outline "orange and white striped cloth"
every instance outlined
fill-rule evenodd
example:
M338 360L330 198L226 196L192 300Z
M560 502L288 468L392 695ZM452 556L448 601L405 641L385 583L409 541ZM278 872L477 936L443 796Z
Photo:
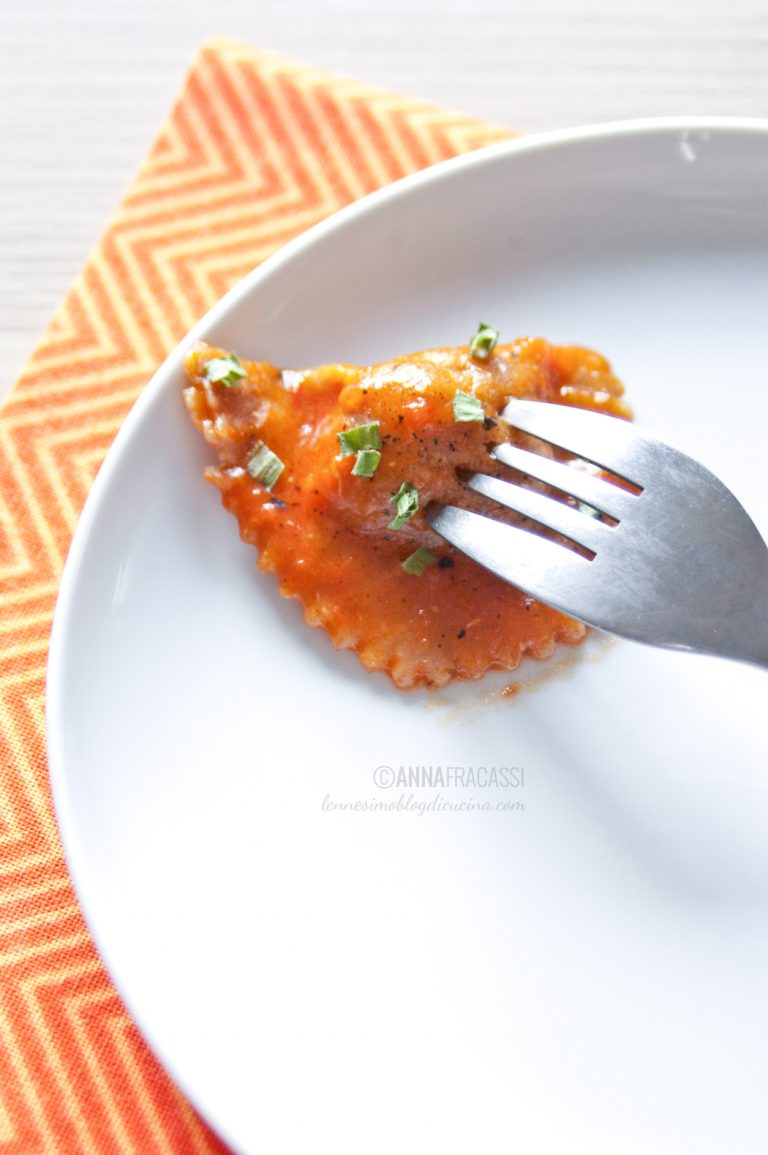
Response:
M338 78L225 38L204 44L166 123L101 241L53 319L0 413L0 1085L0 1155L44 1153L207 1153L225 1150L158 1065L133 1025L100 962L79 912L60 847L49 792L44 741L44 683L48 640L57 587L73 529L96 471L129 408L162 359L197 318L247 272L289 239L341 206L405 174L508 135L504 130L351 80Z

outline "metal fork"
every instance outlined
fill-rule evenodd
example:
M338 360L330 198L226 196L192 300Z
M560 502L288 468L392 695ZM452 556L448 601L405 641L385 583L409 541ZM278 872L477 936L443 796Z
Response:
M590 555L524 528L454 506L433 506L426 511L429 522L439 534L485 567L532 596L593 627L640 642L732 658L768 668L768 549L751 519L733 494L707 468L640 427L612 417L557 404L512 400L502 414L511 426L576 456L632 484L634 491L584 469L508 443L497 446L491 455L502 464L578 500L578 507L520 484L479 473L468 478L467 487L568 539Z

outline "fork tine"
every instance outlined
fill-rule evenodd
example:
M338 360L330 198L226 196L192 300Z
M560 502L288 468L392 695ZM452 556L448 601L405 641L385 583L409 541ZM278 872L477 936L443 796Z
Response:
M530 595L574 616L574 605L580 605L592 562L574 551L524 530L454 506L433 506L426 511L426 518L435 530L467 555Z
M491 455L506 465L556 488L592 506L599 511L619 521L626 515L637 500L637 496L611 483L584 471L507 443L496 445Z
M678 451L655 438L645 435L630 423L605 414L566 405L512 399L503 410L504 419L513 426L530 435L546 441L606 469L643 488L659 479L659 471L666 466L674 468L679 456Z
M638 432L613 417L538 403L516 402L509 422L539 438L563 447L642 486L643 492L635 494L578 468L504 442L491 451L495 459L581 500L619 521L614 527L589 519L550 497L482 473L471 475L468 487L594 550L590 557L523 527L455 506L429 505L424 515L436 532L485 568L544 603L591 626L641 642L734 658L768 668L768 550L757 528L735 496L706 467L644 431ZM542 410L556 410L552 419L537 420Z
M551 497L501 479L478 473L471 476L466 483L469 488L564 536L596 553L600 545L612 535L613 529L605 523Z

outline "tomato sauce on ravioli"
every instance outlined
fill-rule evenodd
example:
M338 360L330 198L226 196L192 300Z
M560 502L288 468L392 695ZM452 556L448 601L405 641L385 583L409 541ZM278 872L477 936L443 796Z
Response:
M433 349L367 367L333 364L302 370L282 370L266 362L240 361L227 351L202 344L187 354L184 398L191 417L218 456L205 475L220 490L224 506L237 518L242 538L257 547L259 568L276 576L281 594L301 601L307 623L325 629L336 647L354 650L367 671L384 671L398 688L440 687L454 680L477 679L490 669L514 670L523 658L548 659L558 643L577 644L587 633L583 625L525 595L448 545L428 524L423 513L432 502L458 504L501 517L499 507L466 489L461 478L477 471L505 476L507 472L489 457L489 449L502 440L527 445L531 440L507 427L500 415L508 399L519 397L582 407L629 418L621 385L603 356L578 346L554 346L541 339L522 338L496 347L482 360L465 347ZM406 518L395 528L397 494L408 496Z

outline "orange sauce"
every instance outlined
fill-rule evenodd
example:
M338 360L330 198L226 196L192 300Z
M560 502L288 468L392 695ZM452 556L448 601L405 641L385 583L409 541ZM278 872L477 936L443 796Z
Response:
M579 643L585 627L508 585L448 545L428 525L422 514L432 500L489 510L484 498L468 493L460 480L464 472L505 473L488 456L489 446L512 437L499 415L509 397L524 397L585 407L628 418L622 387L604 357L580 347L555 347L540 339L523 339L497 347L486 362L471 356L467 347L431 350L370 367L335 365L288 373L262 362L242 362L247 376L231 385L207 381L206 364L227 352L202 345L187 356L185 400L191 416L218 456L218 465L207 470L207 478L220 489L224 505L237 518L243 539L257 546L259 567L276 575L282 594L301 600L308 624L325 628L336 646L355 650L366 669L385 671L399 688L436 687L457 679L476 679L489 669L515 669L524 655L547 659L558 642ZM382 442L380 464L371 478L353 475L354 455L341 457L337 433L370 422L379 422ZM260 441L284 462L284 469L270 492L247 472L246 464ZM398 530L388 528L395 512L391 499L405 481L418 490L419 511ZM457 422L452 404L457 389L472 395L481 402L485 421ZM401 563L421 545L434 552L436 559L419 577L404 571Z

